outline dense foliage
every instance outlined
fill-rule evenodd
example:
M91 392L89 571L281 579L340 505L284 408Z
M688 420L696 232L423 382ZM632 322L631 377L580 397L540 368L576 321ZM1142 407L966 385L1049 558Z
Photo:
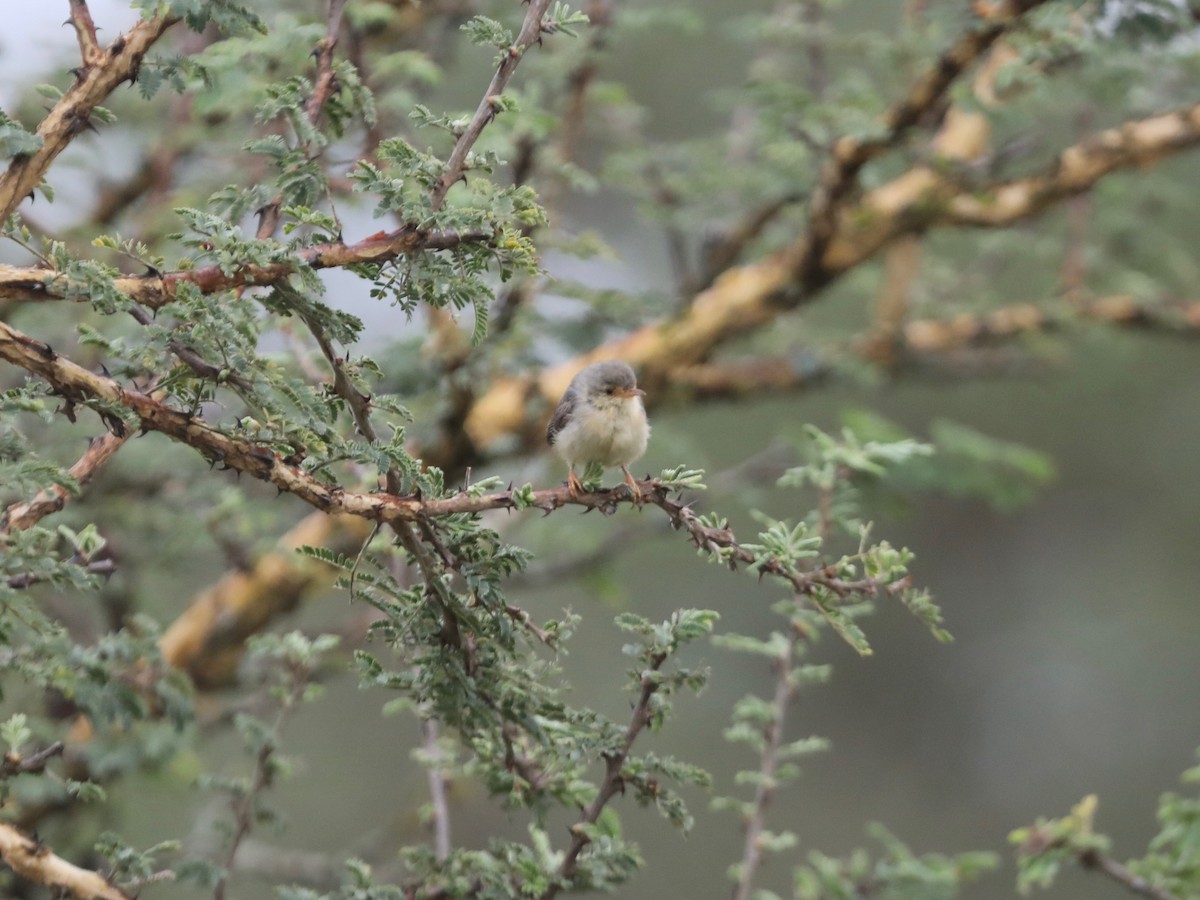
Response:
M910 376L1005 371L1024 337L1090 320L1194 330L1197 310L1160 299L1196 281L1197 261L1177 222L1195 213L1174 182L1141 172L1160 230L1153 241L1130 242L1142 210L1092 216L1086 193L1116 171L1147 166L1200 143L1195 10L1182 0L913 0L882 11L870 0L793 0L712 23L690 6L518 2L132 3L138 17L119 35L83 0L68 2L80 57L0 113L0 212L4 216L0 298L0 679L3 694L0 848L9 893L125 897L181 889L229 897L265 870L282 897L548 897L623 885L652 863L623 831L620 817L643 805L683 832L695 824L688 791L711 791L742 833L728 855L732 897L754 897L765 856L791 861L794 897L946 897L997 864L992 853L918 855L878 827L879 854L794 856L795 834L771 828L771 805L821 738L788 739L788 714L799 691L830 676L812 648L826 631L866 655L874 603L901 604L943 642L950 636L912 561L870 518L889 492L939 489L1008 505L1025 501L1050 472L1041 455L946 423L926 443L866 414L841 433L780 427L789 455L771 489L795 497L788 521L760 513L754 538L702 503L705 476L689 458L639 483L640 496L591 470L579 497L556 485L558 468L516 485L488 473L540 448L545 419L572 374L593 358L627 358L655 404L684 404ZM669 523L707 562L774 586L776 624L768 634L735 634L682 594L665 622L622 611L628 716L616 717L575 702L568 657L581 613L530 614L522 591L538 568L513 531L536 515L553 517L561 574L622 551L615 543L579 554L569 535L570 507ZM248 861L304 746L288 744L289 729L329 685L351 680L418 725L429 800L418 810L428 838L321 865L277 847L270 865ZM1143 858L1119 864L1091 825L1095 800L1015 833L1022 888L1050 885L1064 860L1080 863L1147 897L1186 897L1200 891L1200 801L1168 794L1160 805L1162 831ZM716 678L687 648L707 641L765 665L763 689L736 702L724 738L746 749L746 767L731 784L652 746L647 733L669 728L676 702ZM642 82L621 63L663 44L704 40L745 70L715 94L701 135L673 140L636 102ZM595 274L622 243L575 209L620 191L666 239L672 282L628 291ZM135 774L194 782L206 841L179 834L147 848L122 837L138 813L120 800ZM523 834L465 847L452 841L455 784L481 789ZM301 602L331 591L345 608L337 628L309 634L287 619ZM875 294L874 310L800 324L797 311L818 302L858 309ZM970 240L976 265L921 264L921 251L952 258ZM220 755L232 731L246 754L235 775ZM1011 229L1064 203L1066 218ZM348 753L369 724L344 721ZM1045 302L1004 307L1017 294Z

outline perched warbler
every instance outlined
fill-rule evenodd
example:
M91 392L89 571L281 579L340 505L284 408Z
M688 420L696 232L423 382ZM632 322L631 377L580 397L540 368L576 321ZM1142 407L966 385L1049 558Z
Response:
M635 498L641 494L627 467L642 456L647 446L650 430L642 399L646 393L637 387L635 374L629 365L619 360L608 360L591 364L576 375L564 393L547 427L547 441L568 465L568 488L573 497L583 490L575 471L575 466L599 462L604 468L620 467Z

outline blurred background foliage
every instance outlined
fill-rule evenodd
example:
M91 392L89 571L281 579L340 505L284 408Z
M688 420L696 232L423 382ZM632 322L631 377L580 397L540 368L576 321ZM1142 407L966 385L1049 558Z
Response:
M953 643L936 640L891 601L861 623L875 653L862 657L831 632L800 654L808 668L782 737L796 743L802 776L774 796L756 886L783 896L1011 897L1017 877L1013 840L1035 855L1020 874L1026 888L1056 874L1054 896L1095 898L1128 892L1073 863L1090 853L1142 857L1159 827L1162 793L1178 786L1199 742L1195 548L1200 544L1194 226L1197 158L1186 152L1120 170L1042 214L996 229L934 229L881 254L705 358L717 368L783 360L791 381L696 393L694 380L658 380L648 458L638 466L704 468L709 491L687 497L721 513L745 542L773 519L817 522L822 492L815 476L792 489L775 484L786 471L832 459L823 435L910 449L853 478L835 463L836 486L852 488L835 519L873 521L872 539L912 549L914 579L944 611ZM11 224L0 262L28 267L46 236L126 274L179 269L190 254L229 252L242 260L264 249L223 244L180 207L222 218L254 235L256 215L282 189L311 213L285 213L278 238L347 241L425 218L444 228L492 228L513 243L450 265L432 253L415 260L392 292L376 270L319 273L331 327L351 315L345 354L381 405L403 403L405 438L477 480L556 485L558 464L517 433L461 451L463 401L502 377L537 372L684 310L725 270L790 246L806 228L821 170L837 137L878 135L882 115L962 32L1005 4L938 1L588 2L591 23L548 35L524 60L475 151L492 162L445 210L430 210L427 196L493 70L496 48L471 44L461 29L475 15L516 31L525 8L510 2L348 2L335 55L342 70L320 137L306 132L314 50L326 29L326 3L249 3L262 32L224 3L175 4L227 19L198 32L174 29L138 77L105 101L116 121L81 134L49 172L54 199L39 195ZM347 650L360 646L373 613L345 589L307 587L272 616L232 683L199 690L179 671L145 684L110 679L153 655L156 637L223 574L247 570L280 544L308 510L269 486L210 470L194 452L157 434L131 439L48 527L2 546L9 579L30 575L29 559L80 554L114 561L100 579L73 564L8 597L2 735L15 750L62 740L85 751L8 781L4 814L57 852L134 885L167 865L180 882L148 883L148 896L193 896L218 890L223 848L239 829L246 774L264 772L259 751L278 736L287 757L270 763L272 812L241 840L233 896L270 896L271 885L343 883L347 856L388 872L399 847L430 846L429 743L397 705L363 689ZM726 893L730 867L742 857L743 813L710 810L713 797L751 797L756 743L723 740L738 700L771 695L769 653L737 653L732 634L768 642L783 592L769 580L733 576L696 558L658 509L622 506L614 516L516 513L491 525L534 560L506 583L510 601L537 620L561 619L575 630L557 671L568 703L625 722L623 614L665 622L681 607L716 611L718 641L695 640L679 651L680 666L710 672L703 693L678 695L674 715L639 751L679 758L712 774L677 787L695 820L686 837L631 801L613 801L621 821L602 821L647 864L616 896L714 896ZM1102 129L1197 102L1197 9L1183 0L1053 0L1028 16L926 116L912 139L864 169L861 193L921 167L950 174L968 187L1053 169L1060 150ZM287 392L322 364L291 307L207 315L195 297L189 339L225 357L228 369L277 381L280 422L313 411ZM0 319L121 378L154 369L175 334L87 304L0 301ZM15 157L78 58L60 9L26 17L0 38L0 147ZM58 414L38 418L18 396L24 373L0 368L0 503L12 504L60 477L94 433ZM455 770L447 801L455 846L481 851L494 838L540 847L526 817L489 797L486 777ZM1019 304L1012 327L954 346L947 353L895 346L883 298L900 284L902 322L971 323ZM1162 804L1175 831L1134 871L1182 897L1195 890L1195 811L1185 799ZM196 395L226 432L285 443L297 433L275 420L249 420L236 391ZM987 120L980 153L941 155L933 145L951 110ZM102 45L135 22L142 6L92 0ZM22 605L66 626L31 655L19 645ZM102 709L119 727L81 735L71 712ZM544 822L553 846L562 846L575 810L555 807ZM1089 316L1090 303L1137 304L1137 315ZM366 535L344 536L334 549L353 558ZM152 859L123 850L172 838Z

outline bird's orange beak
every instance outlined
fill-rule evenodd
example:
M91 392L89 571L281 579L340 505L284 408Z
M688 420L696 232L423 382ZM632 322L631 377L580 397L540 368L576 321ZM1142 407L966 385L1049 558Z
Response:
M637 397L645 397L645 391L637 388L631 389L619 389L616 391L617 395L624 398Z

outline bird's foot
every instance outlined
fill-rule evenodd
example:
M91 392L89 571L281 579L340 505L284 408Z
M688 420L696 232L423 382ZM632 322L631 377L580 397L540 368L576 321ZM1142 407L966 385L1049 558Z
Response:
M572 469L568 472L567 486L569 496L573 499L578 499L581 494L584 493L584 488L578 477Z
M643 496L639 487L636 481L626 467L622 466L622 470L625 476L625 483L628 487L631 493L633 501L638 506L642 505L643 501Z

